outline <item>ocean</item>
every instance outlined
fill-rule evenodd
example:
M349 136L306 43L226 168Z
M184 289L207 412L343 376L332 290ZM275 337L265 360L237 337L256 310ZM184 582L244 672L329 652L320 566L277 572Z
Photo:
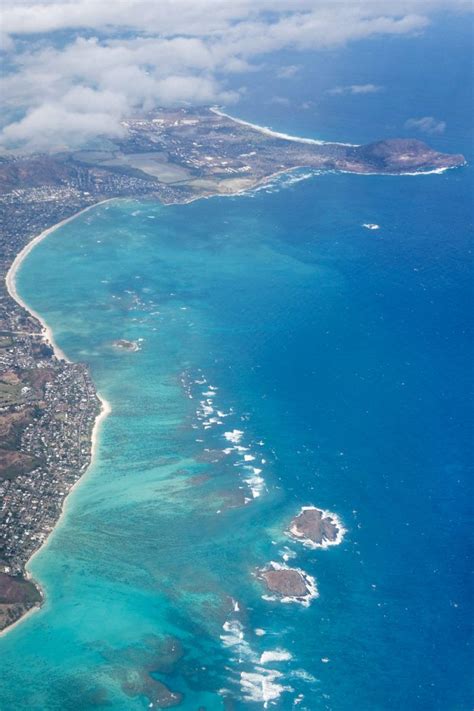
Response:
M103 204L50 234L24 261L16 282L22 298L44 317L68 358L88 362L99 393L111 403L112 413L102 422L97 454L87 475L69 498L65 516L29 567L47 595L44 607L1 639L0 709L59 710L99 708L132 711L178 703L183 711L248 709L464 711L472 706L470 621L473 614L469 539L472 508L472 245L470 238L472 170L471 165L439 175L401 176L310 175L304 169L244 196L212 198L177 207L123 200ZM336 512L347 530L342 543L324 550L309 550L285 535L289 523L304 504ZM316 579L317 594L308 606L269 600L255 571L271 561L300 568ZM456 105L444 103L446 87L438 98L451 133L428 138L437 148L464 152L471 162L465 113L471 98L467 89ZM295 134L310 118L263 97L259 108L238 115ZM355 136L349 123L341 140L364 140L385 135L370 100L355 111ZM331 138L328 118L321 112L305 135ZM426 38L425 62L435 55L437 37ZM122 338L140 347L132 352L113 345ZM452 59L445 65L444 88L456 67ZM343 115L352 98L341 97Z

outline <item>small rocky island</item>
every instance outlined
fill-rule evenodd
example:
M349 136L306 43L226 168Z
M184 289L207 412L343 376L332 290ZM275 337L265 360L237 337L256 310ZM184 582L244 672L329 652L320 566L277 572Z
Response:
M316 584L314 578L302 570L297 568L291 568L285 565L274 562L271 562L263 568L257 571L257 577L265 584L267 591L271 595L264 595L265 599L276 600L283 602L297 602L308 606L312 598L313 599L318 596Z
M57 358L44 338L41 324L8 294L4 279L18 253L38 234L100 201L117 198L158 200L163 204L177 204L217 194L234 194L267 183L273 176L303 167L318 171L341 171L359 174L393 174L438 172L465 164L463 155L441 153L414 139L383 140L360 146L291 137L233 118L213 108L166 108L122 121L123 134L99 150L87 148L48 154L6 153L0 157L0 211L2 218L0 245L0 359L2 363L2 399L0 407L0 629L7 627L41 602L41 593L27 576L25 567L32 554L42 545L57 522L65 497L90 463L90 436L101 405L86 367ZM288 535L309 547L326 547L340 542L344 530L335 515L309 507L292 520ZM313 583L311 578L297 569L266 568L261 575L270 591L290 600L304 601ZM140 344L120 338L112 345L125 352L135 352Z
M124 339L119 339L114 341L113 341L112 345L116 348L120 350L134 352L140 350L140 346L137 341L132 341Z
M292 520L288 531L288 535L295 540L299 541L308 548L325 548L332 545L338 545L342 540L345 530L341 522L336 514L311 506L302 507L299 514Z

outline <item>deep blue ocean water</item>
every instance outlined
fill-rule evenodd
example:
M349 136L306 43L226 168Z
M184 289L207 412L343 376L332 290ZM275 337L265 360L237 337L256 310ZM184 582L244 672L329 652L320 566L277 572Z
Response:
M472 583L471 574L472 464L472 167L437 175L397 177L322 175L303 180L283 179L250 195L204 200L180 207L120 200L98 207L50 235L26 260L17 279L22 297L45 317L69 358L88 362L98 389L114 408L102 427L98 454L88 475L70 498L65 517L30 568L46 591L46 606L1 640L0 708L43 710L109 708L120 711L149 708L159 691L154 679L183 694L182 709L258 709L266 697L272 709L338 710L466 710L472 707ZM297 556L289 561L316 577L319 595L309 607L266 601L254 570L290 551ZM307 503L339 514L348 530L341 546L311 552L288 540L283 533L292 516ZM454 60L445 66L437 114L449 124L445 135L429 139L439 147L471 154L465 116L471 98L466 89L456 105L445 100ZM288 131L302 128L302 116L280 106L270 122L264 118L271 105L262 99L260 111L240 115ZM364 125L364 141L384 134L371 104L354 109L357 126ZM265 484L260 496L249 502L248 466L259 466ZM255 460L245 462L223 433L241 430L240 444ZM110 344L120 337L140 342L139 352L121 353ZM305 134L332 136L322 117ZM435 52L436 36L427 35L424 62ZM348 127L343 139L363 140ZM381 225L376 232L361 227L367 221ZM261 654L284 650L279 660Z

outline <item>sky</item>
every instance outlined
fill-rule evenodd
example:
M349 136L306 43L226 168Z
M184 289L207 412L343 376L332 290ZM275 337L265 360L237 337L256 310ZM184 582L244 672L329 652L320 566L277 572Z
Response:
M3 150L18 148L28 151L57 150L81 146L97 137L117 137L123 133L122 119L161 106L224 105L228 107L237 106L256 72L261 72L276 53L290 50L297 53L341 51L350 44L395 36L414 41L425 32L441 13L459 14L472 12L471 1L454 0L112 0L2 0L0 30L3 70L0 77L0 95L2 99L0 146ZM376 83L354 83L327 89L334 94L363 95L383 91ZM433 134L444 132L443 122L429 116L413 117L412 129ZM298 71L298 64L282 65L278 70L280 79L290 82Z

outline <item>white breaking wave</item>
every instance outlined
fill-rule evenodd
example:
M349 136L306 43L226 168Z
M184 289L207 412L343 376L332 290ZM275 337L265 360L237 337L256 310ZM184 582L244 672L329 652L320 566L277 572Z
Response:
M212 107L210 110L217 115L230 119L234 122L251 128L265 135L289 141L300 143L318 145L320 146L329 144L333 145L356 146L357 144L334 142L294 136L289 134L275 131L267 127L258 125L232 116L223 112L217 107Z
M296 552L286 546L285 546L283 550L279 552L283 560L286 562L291 559L296 558L297 555Z
M236 619L232 619L223 623L223 633L219 636L224 647L231 648L235 655L234 660L235 661L240 664L245 661L249 662L253 662L257 661L257 657L251 648L249 643L245 638L244 628L241 622Z
M226 440L235 444L239 443L244 433L241 430L235 429L234 430L223 433Z
M295 184L313 177L325 174L332 171L328 169L306 169L304 173L302 166L297 166L292 168L288 168L277 172L270 176L264 181L258 185L247 190L244 194L251 197L258 192L274 193L282 189L288 188Z
M265 488L265 482L264 478L260 475L262 470L255 467L246 467L244 468L249 469L254 473L250 476L245 478L244 480L251 490L252 496L254 499L260 497Z
M219 389L216 385L211 385L199 368L196 375L192 376L186 372L181 374L180 381L189 399L197 399L199 403L195 411L196 421L191 424L192 428L208 431L224 425L223 419L229 417L242 420L248 419L247 414L238 418L232 407L224 411L218 401ZM259 453L250 449L243 440L247 437L245 431L237 427L225 430L221 427L222 437L231 445L222 449L222 453L228 456L232 454L233 466L239 469L240 480L249 488L249 495L244 497L244 504L246 505L258 498L266 491L266 485L261 466L267 462ZM206 441L200 437L194 440L199 443ZM196 392L196 385L202 386L199 393ZM263 446L263 441L259 440L256 445ZM253 463L261 465L255 467ZM210 448L203 451L209 452Z
M277 649L272 651L264 651L261 655L260 660L260 664L264 665L269 662L273 662L290 661L292 657L291 653L286 650L281 649Z
M317 678L305 670L304 669L300 669L292 672L291 672L290 676L293 678L299 679L308 683L312 683L317 682Z
M420 170L392 173L371 172L355 173L352 171L343 170L333 171L338 172L361 176L374 176L372 175L392 177L405 176L420 176L436 174L440 175L449 170L453 170L467 165L467 161L459 165L449 166L442 167L430 170Z
M284 691L290 692L294 690L290 686L286 686L279 682L282 677L282 673L275 670L267 669L260 667L256 667L255 671L249 672L242 671L240 676L243 695L245 700L255 702L263 703L264 708L268 708L269 703L279 698Z
M232 666L228 667L231 674L229 681L231 685L235 683L239 685L244 700L263 704L264 708L279 698L283 692L293 692L292 688L282 682L283 673L274 669L270 669L265 666L270 663L283 663L291 660L292 656L287 650L280 648L265 651L259 655L252 648L247 640L244 626L238 617L240 606L237 600L231 598L233 612L223 625L220 637L223 646L231 652L231 658ZM265 631L258 628L254 631L257 636L263 636ZM222 689L221 694L226 695L230 692L226 689Z

